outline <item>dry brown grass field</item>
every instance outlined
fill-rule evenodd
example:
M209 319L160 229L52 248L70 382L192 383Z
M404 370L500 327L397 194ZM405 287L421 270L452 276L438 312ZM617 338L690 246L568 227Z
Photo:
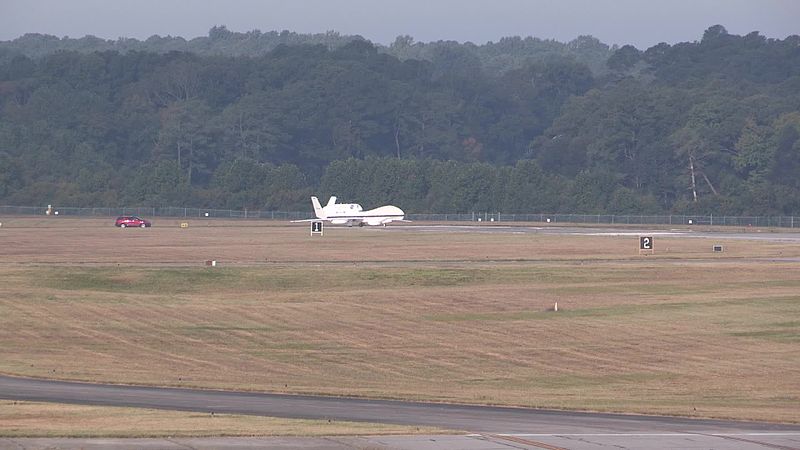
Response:
M0 234L0 373L73 380L389 398L797 422L800 417L800 264L789 259L800 256L800 244L790 242L658 237L654 256L638 256L636 237L560 236L534 234L425 232L396 229L326 228L324 237L310 237L305 224L189 220L189 229L178 228L179 221L158 221L152 229L115 229L107 219L38 219L4 218ZM725 253L711 253L711 244L724 244ZM219 261L217 268L203 266L210 258ZM557 300L559 312L549 311Z
M365 423L312 420L300 420L242 415L198 413L131 408L104 407L80 405L70 405L0 400L0 436L14 437L171 437L222 436L314 436L423 434L442 433L439 429Z

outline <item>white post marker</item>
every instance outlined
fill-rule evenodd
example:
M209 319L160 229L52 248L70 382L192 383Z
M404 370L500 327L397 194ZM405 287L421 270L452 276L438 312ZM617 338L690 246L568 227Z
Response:
M554 311L557 312L558 310L558 304L559 303L555 302L554 307Z

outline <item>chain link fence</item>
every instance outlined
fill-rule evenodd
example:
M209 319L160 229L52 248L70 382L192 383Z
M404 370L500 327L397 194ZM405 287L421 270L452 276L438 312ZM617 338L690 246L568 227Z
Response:
M479 212L472 213L432 214L406 214L406 218L413 221L476 222L523 222L622 225L699 225L722 226L800 228L800 217L790 216L727 216L705 215L616 215L568 214L514 214ZM313 218L313 212L232 210L174 207L81 208L75 207L52 207L49 214L67 216L100 217L113 217L125 215L134 215L148 217L191 218L215 218L293 220ZM0 206L0 215L29 216L48 215L48 207L13 206Z
M178 218L221 218L294 220L312 217L312 213L306 212L232 210L209 209L178 207L131 207L113 208L51 207L48 213L48 208L44 207L12 206L0 206L0 215L38 216L43 215L75 216L90 217L107 217L130 216Z

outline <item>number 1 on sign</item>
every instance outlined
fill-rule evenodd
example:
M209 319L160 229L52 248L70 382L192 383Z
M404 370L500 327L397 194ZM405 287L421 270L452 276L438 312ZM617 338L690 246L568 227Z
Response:
M323 222L319 221L315 221L311 222L311 235L317 234L322 235L323 233Z

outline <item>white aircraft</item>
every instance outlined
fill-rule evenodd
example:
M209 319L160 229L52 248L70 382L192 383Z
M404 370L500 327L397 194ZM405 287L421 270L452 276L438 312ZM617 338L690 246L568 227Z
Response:
M332 196L325 207L322 207L317 197L312 196L311 199L316 217L316 219L297 220L292 222L308 222L321 220L328 221L333 224L345 224L349 226L357 225L362 226L365 224L374 226L379 225L385 225L393 221L404 221L404 212L396 206L388 205L365 211L362 208L360 204L336 204L337 196Z

